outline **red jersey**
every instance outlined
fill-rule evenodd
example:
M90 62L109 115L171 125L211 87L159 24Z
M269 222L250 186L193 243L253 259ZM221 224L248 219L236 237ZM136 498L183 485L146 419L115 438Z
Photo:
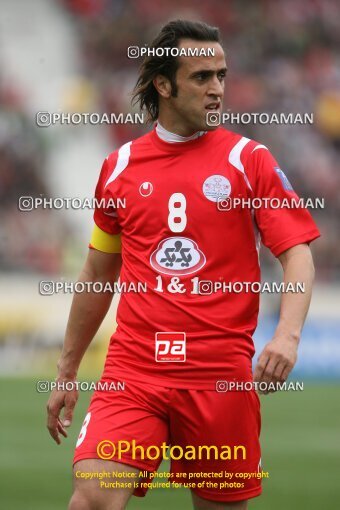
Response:
M308 243L319 236L319 232L308 211L302 208L240 207L222 208L221 203L233 199L285 199L298 198L274 158L263 145L220 127L194 140L181 143L169 143L160 139L154 130L113 152L104 162L96 190L96 199L110 202L125 201L125 207L97 208L94 215L96 225L107 234L121 234L122 254L121 283L143 283L146 292L125 292L121 296L117 312L117 329L111 338L103 377L139 381L170 387L198 389L215 389L216 380L249 380L251 376L251 361L254 351L252 336L256 328L259 308L259 292L227 292L221 285L236 282L260 282L260 272L258 251L260 238L275 256L300 243Z

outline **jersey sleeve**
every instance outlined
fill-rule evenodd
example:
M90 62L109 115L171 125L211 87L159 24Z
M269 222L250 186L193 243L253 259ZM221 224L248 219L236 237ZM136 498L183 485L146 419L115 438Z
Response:
M247 175L254 197L262 199L260 207L254 209L257 226L260 232L263 244L270 249L274 256L278 257L282 253L293 246L304 243L309 243L319 237L320 233L308 210L302 207L270 207L270 199L274 198L276 205L280 200L280 204L292 203L293 198L296 203L299 199L284 173L279 167L278 163L267 149L263 146L258 149L254 149L248 157L247 166Z
M103 163L97 185L95 191L95 197L94 226L89 247L108 253L119 253L121 250L120 231L121 231L116 210L114 206L115 200L110 186L105 186L109 178L110 166L113 164L109 157Z

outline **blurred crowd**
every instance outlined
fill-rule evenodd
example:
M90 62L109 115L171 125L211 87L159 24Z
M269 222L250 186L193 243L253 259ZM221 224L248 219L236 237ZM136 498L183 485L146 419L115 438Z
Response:
M241 112L314 113L314 125L232 125L230 129L260 141L268 146L301 197L325 198L325 208L311 211L322 233L322 238L313 245L320 280L333 281L340 278L340 244L338 237L340 230L339 166L340 136L340 73L339 59L340 19L340 3L336 0L211 0L201 3L191 0L172 0L168 2L155 2L148 0L58 0L72 21L82 48L80 81L85 88L95 91L102 112L139 112L131 103L131 92L135 84L140 60L127 58L127 47L149 44L164 24L169 20L179 18L205 21L220 28L229 68L226 84L224 111ZM38 194L46 192L39 168L41 164L35 140L25 139L23 118L21 128L14 134L21 142L22 151L0 138L0 182L6 185L0 190L2 203L6 205L6 221L19 233L27 228L9 204L12 187L26 179ZM113 149L145 132L151 127L125 124L108 126ZM60 255L56 237L45 231L45 243L40 249L53 250L55 262ZM9 247L1 243L0 268ZM36 261L36 254L24 252L26 258ZM36 235L41 238L43 220ZM10 248L15 251L20 248L15 245ZM265 255L264 264L270 263ZM15 112L15 117L20 117L20 112ZM24 182L23 189L29 191ZM3 109L3 97L0 104Z
M0 270L8 272L31 272L53 274L59 273L63 265L63 251L66 237L67 227L56 214L48 210L36 210L28 212L20 212L19 197L32 197L51 196L44 172L44 168L46 149L42 141L37 135L31 116L26 112L26 105L24 99L13 84L6 86L0 83L0 239Z

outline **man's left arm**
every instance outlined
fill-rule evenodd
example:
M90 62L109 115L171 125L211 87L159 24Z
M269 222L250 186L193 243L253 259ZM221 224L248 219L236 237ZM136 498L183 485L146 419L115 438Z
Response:
M273 337L267 344L260 355L254 373L254 380L258 382L262 381L268 383L273 382L273 383L285 381L296 363L297 357L297 351L302 329L310 305L314 275L314 267L312 255L308 244L299 244L287 250L278 256L283 268L285 288L289 282L296 284L298 281L304 283L305 292L290 292L282 293L281 297L280 314L280 319Z

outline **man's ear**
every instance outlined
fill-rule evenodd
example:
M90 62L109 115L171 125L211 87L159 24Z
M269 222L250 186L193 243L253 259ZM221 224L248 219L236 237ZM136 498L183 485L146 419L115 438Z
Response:
M171 84L169 79L162 75L157 75L155 79L154 77L153 83L157 91L162 97L167 99L171 97Z

